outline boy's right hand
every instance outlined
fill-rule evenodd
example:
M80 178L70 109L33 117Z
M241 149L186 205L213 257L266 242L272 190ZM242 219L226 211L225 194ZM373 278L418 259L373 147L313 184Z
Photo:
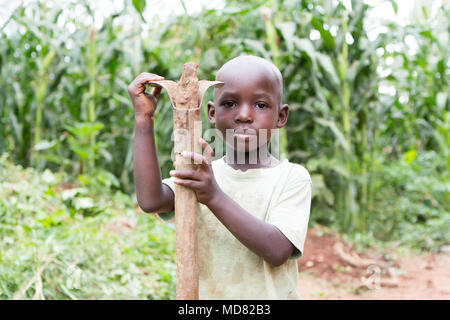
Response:
M164 78L160 76L150 73L145 73L145 72L138 75L128 87L128 92L132 101L134 107L135 115L148 115L153 116L156 109L157 104L157 100L161 92L161 87L154 87L151 93L145 92L145 84L151 81L157 81L164 80Z

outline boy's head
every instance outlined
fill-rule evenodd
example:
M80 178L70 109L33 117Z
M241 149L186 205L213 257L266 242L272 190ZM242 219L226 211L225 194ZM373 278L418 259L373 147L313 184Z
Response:
M257 142L257 146L264 146L270 141L271 129L281 128L286 124L289 112L289 105L282 105L283 83L282 76L278 68L269 61L255 56L239 56L225 63L217 73L216 80L224 82L224 86L214 89L214 103L208 102L208 117L210 121L222 134L229 141L234 141L233 146L239 140L244 144L246 153L252 149L252 140ZM227 136L227 132L234 131L233 137Z

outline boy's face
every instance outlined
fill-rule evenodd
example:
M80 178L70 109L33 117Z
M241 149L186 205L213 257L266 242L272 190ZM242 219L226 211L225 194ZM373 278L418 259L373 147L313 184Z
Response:
M288 105L280 106L282 93L281 81L271 69L266 66L251 64L237 64L221 70L216 79L225 83L223 87L214 90L214 104L208 102L208 116L210 121L222 134L227 144L236 150L248 152L267 144L271 137L271 129L281 128L286 124L288 116Z

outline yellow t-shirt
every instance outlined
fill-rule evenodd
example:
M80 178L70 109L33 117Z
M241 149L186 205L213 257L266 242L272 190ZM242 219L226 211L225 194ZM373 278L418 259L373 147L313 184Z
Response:
M299 164L290 163L286 158L274 167L268 168L250 169L245 172L233 169L222 158L211 162L216 181L221 189L231 198L247 211L258 218L277 227L292 243L295 247L293 255L282 265L278 267L273 267L237 240L205 205L199 203L198 222L199 299L300 299L297 291L298 279L298 272L296 258L300 257L303 251L310 211L312 184L308 171ZM170 177L162 181L175 192L174 178ZM173 212L158 214L165 220L173 219Z

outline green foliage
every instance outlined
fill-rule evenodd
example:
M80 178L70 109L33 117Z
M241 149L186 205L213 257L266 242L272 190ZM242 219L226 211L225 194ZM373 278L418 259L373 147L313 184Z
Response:
M86 122L84 123L77 123L73 126L69 126L65 129L70 133L68 140L70 148L73 152L79 156L81 165L80 172L82 172L84 167L85 167L89 164L91 173L94 168L95 159L99 157L99 151L104 151L107 145L106 142L98 142L92 141L92 137L96 135L104 126L102 123L96 122Z
M386 110L382 123L384 128L380 137L384 143L390 142L390 144L398 154L402 154L405 150L437 150L447 161L447 170L450 170L450 123L449 114L450 110L449 83L450 78L449 69L450 53L448 49L449 45L449 27L450 7L442 7L440 14L431 16L427 12L427 6L416 7L416 23L402 28L394 24L389 25L389 32L385 35L388 45L383 54L384 62L379 66L386 74L383 80L383 84L388 87L395 88L395 94L391 96L383 96Z
M102 185L68 184L66 175L54 174L48 169L41 173L13 165L5 154L0 161L0 299L174 299L175 285L175 265L174 232L170 225L156 220L153 216L137 214L130 197L119 191L112 191L107 182Z
M38 168L59 168L63 171L78 173L82 167L90 171L101 161L103 169L113 172L120 179L123 189L130 191L133 118L126 90L127 84L138 70L130 71L133 63L137 64L132 52L127 52L123 44L133 42L137 30L122 31L122 26L115 26L115 21L122 13L106 18L99 29L70 17L66 13L75 9L84 11L85 16L95 22L95 13L87 6L73 3L51 8L46 7L42 2L32 2L25 7L20 7L14 12L4 28L10 32L1 32L0 66L1 80L0 100L1 110L0 150L9 150L15 162L25 166L32 165ZM68 133L67 128L77 126L78 122L88 126L98 123L107 124L102 131L94 130L81 149L74 140L80 138ZM99 147L98 141L102 141Z
M199 78L214 80L216 70L228 60L240 54L254 54L271 60L279 67L284 77L284 102L291 106L288 125L281 131L281 152L295 162L304 164L313 177L314 192L311 219L356 234L372 234L377 238L401 237L400 232L415 234L408 229L421 230L413 243L427 232L435 243L443 243L446 239L438 235L448 204L448 197L431 192L438 204L428 210L417 192L405 191L406 186L413 184L412 177L423 177L443 186L449 181L442 168L450 169L449 52L448 48L450 12L448 4L444 4L432 15L425 6L417 5L414 22L406 25L386 23L377 36L370 36L367 20L371 7L363 1L295 0L267 0L245 1L227 0L224 9L204 9L195 14L172 16L165 22L156 17L149 23L144 23L143 10L152 3L143 1L124 1L124 8L100 22L89 4L63 3L48 7L42 2L30 2L24 7L19 7L1 28L0 43L0 151L8 151L14 163L70 173L87 189L103 185L129 193L133 192L133 112L126 87L141 72L152 72L170 79L178 79L185 61L196 61L199 65ZM162 94L155 117L155 136L162 173L165 177L172 166L172 111L166 94ZM432 169L415 167L426 156L441 164ZM392 217L396 225L383 230L383 217ZM72 18L67 13L76 8L85 19ZM381 201L379 196L398 193L400 197ZM77 201L78 208L91 205L88 200ZM408 172L398 181L395 172ZM210 126L204 113L203 128ZM396 13L398 9L395 1L389 0ZM438 220L424 218L428 213ZM412 219L408 212L419 218ZM205 101L212 96L210 91Z
M434 151L418 154L413 151L408 151L399 159L394 161L379 159L376 164L379 175L374 187L377 191L375 195L374 204L371 210L372 214L368 217L369 233L356 233L349 237L362 248L383 241L393 241L400 245L406 245L423 250L436 252L441 245L450 243L450 193L450 178L445 163L445 159L439 158Z
M441 245L450 243L450 198L450 177L448 172L445 168L445 160L438 157L434 151L419 154L417 157L412 157L410 152L405 153L404 157L393 164L383 163L380 167L381 178L377 187L379 191L376 195L377 208L373 209L376 214L371 216L371 220L374 225L374 233L382 239L398 239L405 243L423 249L431 249L435 251Z

